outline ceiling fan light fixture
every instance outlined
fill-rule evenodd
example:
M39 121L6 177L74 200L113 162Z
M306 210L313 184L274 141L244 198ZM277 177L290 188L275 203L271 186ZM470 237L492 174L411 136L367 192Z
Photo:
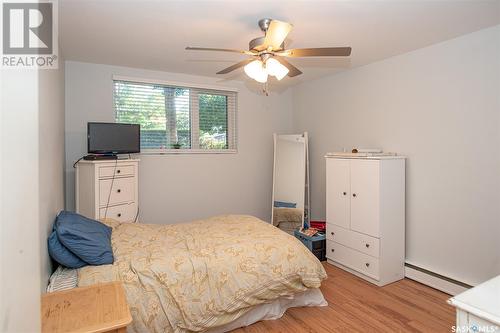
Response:
M266 62L266 69L268 74L274 76L279 80L283 79L288 73L289 69L282 64L277 60L273 58L269 58Z
M265 35L253 39L249 42L249 46L248 50L204 47L186 47L186 50L205 51L214 51L238 53L250 56L246 59L238 62L216 73L217 74L227 74L243 67L247 76L261 83L266 83L269 75L276 77L277 80L281 80L286 76L292 78L302 74L302 71L289 62L286 58L321 57L350 57L352 49L349 46L339 47L302 48L288 49L285 46L285 42L289 34L293 28L292 24L268 18L259 21L259 26Z
M262 61L260 60L254 60L245 66L244 69L245 73L251 78L259 82L263 83L267 82L268 73Z

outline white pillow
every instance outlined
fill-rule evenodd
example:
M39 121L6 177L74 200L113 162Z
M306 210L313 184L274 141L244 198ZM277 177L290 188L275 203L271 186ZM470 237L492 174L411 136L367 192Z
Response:
M70 289L75 288L77 285L78 276L77 269L68 268L62 267L64 266L59 266L56 270L51 276L49 280L49 284L47 288L47 292L51 292Z

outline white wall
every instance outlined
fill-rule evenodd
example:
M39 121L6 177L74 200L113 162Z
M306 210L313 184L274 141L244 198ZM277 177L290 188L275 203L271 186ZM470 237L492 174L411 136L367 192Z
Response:
M64 156L64 62L60 51L59 54L60 68L56 70L41 70L39 78L39 149L40 153L39 166L39 187L40 205L39 210L40 222L41 287L43 291L48 283L48 279L52 270L51 263L47 248L47 239L52 229L54 220L58 212L64 208L64 167L65 163Z
M63 69L55 70L0 70L1 86L1 115L0 119L1 139L0 143L1 157L0 200L1 204L0 245L0 332L38 332L40 328L40 297L46 286L51 269L47 248L47 236L58 211L63 208L64 189L63 182L64 144Z
M1 86L1 191L0 256L1 260L0 271L0 332L39 332L40 322L40 287L41 283L40 266L39 201L38 140L38 71L0 70Z
M183 83L214 84L239 88L237 117L238 129L238 154L141 155L139 178L140 220L146 223L170 223L187 221L227 213L251 214L270 221L271 209L273 143L272 132L287 133L292 129L290 93L272 94L268 97L252 92L241 82L222 81L212 78L103 65L74 62L68 61L66 65L66 126L66 207L74 210L74 171L71 164L86 153L86 125L88 121L114 121L112 86L112 75L123 75L144 78L158 79Z
M312 218L325 218L325 153L353 147L377 147L407 155L407 261L424 268L470 284L476 284L500 273L500 252L497 239L500 234L500 43L500 25L336 75L299 85L293 89L294 122L296 131L308 131L310 136L312 192Z

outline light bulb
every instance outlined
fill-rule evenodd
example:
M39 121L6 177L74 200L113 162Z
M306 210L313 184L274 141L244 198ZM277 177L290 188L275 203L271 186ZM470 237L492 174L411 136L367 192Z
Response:
M288 73L289 72L288 68L283 65L277 60L273 58L269 58L266 62L266 70L269 75L273 75L274 76L279 80L283 79Z
M261 60L254 60L245 66L244 69L245 73L250 77L259 82L264 83L268 80L267 79L268 74Z
M251 78L253 79L255 77L256 73L260 71L260 69L262 66L262 64L260 60L254 60L245 66L244 69L245 73Z
M268 73L266 72L264 68L262 68L262 71L258 72L256 76L253 78L257 81L261 83L263 83L267 82L268 77Z

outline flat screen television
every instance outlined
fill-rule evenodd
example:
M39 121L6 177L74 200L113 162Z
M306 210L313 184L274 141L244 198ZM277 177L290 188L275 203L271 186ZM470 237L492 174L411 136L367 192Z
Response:
M109 155L139 153L140 151L140 124L134 124L104 123L100 122L88 122L87 133L88 153L93 154L104 154Z

